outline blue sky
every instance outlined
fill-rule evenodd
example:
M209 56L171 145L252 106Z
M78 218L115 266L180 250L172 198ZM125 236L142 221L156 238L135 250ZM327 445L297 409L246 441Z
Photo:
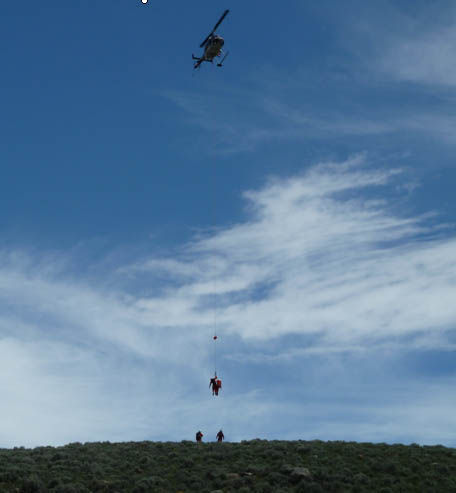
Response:
M375 5L360 1L282 2L185 2L181 5L131 0L25 1L4 3L1 8L0 151L0 387L2 391L0 446L58 445L74 441L169 440L192 439L199 428L210 441L222 426L228 441L256 438L346 440L455 445L456 210L454 197L456 133L456 71L454 67L456 7L449 1L428 2L384 1ZM223 70L206 64L193 74L191 57L225 8L232 10L219 29L230 53ZM218 370L225 386L220 396L213 399L207 387L213 368L214 315L218 330Z

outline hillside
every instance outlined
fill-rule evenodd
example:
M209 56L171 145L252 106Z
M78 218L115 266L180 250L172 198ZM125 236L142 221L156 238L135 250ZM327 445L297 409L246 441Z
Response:
M442 446L396 445L346 442L252 440L239 443L211 443L198 445L190 441L176 442L73 443L62 447L17 448L0 450L0 492L41 492L69 493L74 492L215 492L373 492L456 492L456 450Z

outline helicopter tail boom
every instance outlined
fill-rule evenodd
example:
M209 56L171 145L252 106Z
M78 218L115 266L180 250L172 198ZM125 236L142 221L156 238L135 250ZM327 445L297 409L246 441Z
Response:
M204 60L204 58L197 57L192 54L192 59L196 61L194 65L194 69L195 69L199 68L201 64Z

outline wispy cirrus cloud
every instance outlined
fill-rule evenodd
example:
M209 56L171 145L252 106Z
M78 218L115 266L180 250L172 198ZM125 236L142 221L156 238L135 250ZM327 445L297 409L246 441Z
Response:
M255 151L259 146L272 142L316 139L341 138L369 136L376 136L393 132L398 130L399 122L377 117L367 118L351 113L346 109L338 110L337 108L325 109L306 108L302 100L293 96L292 104L275 96L263 94L260 88L255 94L245 95L249 102L249 107L237 106L236 102L228 97L226 101L214 101L205 97L188 96L184 94L167 93L167 97L184 111L192 125L196 125L204 131L206 147L223 154L230 154ZM224 114L223 119L218 116ZM240 119L239 114L244 115Z
M400 338L428 330L451 330L456 320L456 313L449 300L456 281L452 268L456 258L456 239L438 235L442 232L423 217L402 217L394 214L385 200L376 197L375 189L397 179L398 170L382 170L362 169L365 158L361 156L347 162L316 166L302 176L270 181L262 190L245 192L249 212L248 221L196 240L186 248L187 260L160 263L156 260L144 264L144 268L168 269L169 275L180 279L182 285L155 299L143 299L137 302L148 313L156 313L156 322L166 324L175 319L165 308L168 302L185 307L187 323L201 324L207 322L204 298L210 295L216 280L219 309L219 324L228 332L244 338L274 338L291 333L321 335L321 344L362 344L392 336ZM196 277L189 276L189 263Z
M198 149L203 141L206 150L224 154L233 154L241 152L249 152L255 150L259 144L272 139L288 138L288 129L279 129L273 120L260 126L251 123L265 115L253 98L248 108L244 104L240 104L228 96L222 101L210 94L195 96L182 93L168 92L164 95L179 108L184 111L192 126L196 126L204 132L203 140L199 141ZM239 118L239 111L246 112L243 118Z
M423 29L418 23L414 32L407 32L402 35L398 33L396 37L388 43L383 54L378 61L377 68L391 75L399 80L450 87L456 86L456 69L453 62L456 47L455 20L452 26L441 26L430 31Z
M198 141L198 150L203 144L206 151L226 155L256 151L267 144L285 142L324 142L332 145L338 141L347 144L352 142L359 146L359 139L368 139L373 147L380 145L381 139L387 137L392 138L390 143L403 139L427 137L438 143L455 145L456 121L448 106L453 101L445 101L439 105L431 107L425 104L416 106L408 104L398 107L396 97L401 98L400 93L390 101L389 95L384 96L374 91L369 101L384 101L381 105L372 104L368 107L354 101L349 94L342 104L337 101L329 107L316 104L309 105L305 99L299 94L288 97L261 93L260 87L255 93L248 96L250 108L240 107L233 113L236 102L229 99L224 102L209 101L204 98L187 97L183 94L167 95L189 117L189 122L203 130L204 134ZM329 101L335 89L330 89ZM217 114L224 114L224 119L219 118ZM343 89L336 90L344 93Z
M456 282L452 268L456 258L455 238L443 234L442 225L433 224L429 217L404 217L396 214L385 199L375 192L399 180L400 170L374 169L366 166L366 157L361 155L343 163L332 163L315 166L302 175L283 179L272 179L260 189L244 192L248 214L244 222L196 237L175 258L151 258L118 268L116 290L69 282L57 275L17 262L3 263L0 285L3 302L13 318L21 306L21 323L28 324L38 318L52 327L63 326L68 333L100 340L107 340L135 353L164 357L154 343L158 333L165 328L181 329L212 324L212 298L216 289L220 324L228 332L244 338L268 339L291 333L316 333L333 344L343 340L355 344L392 334L403 336L429 329L450 330L456 319L456 313L450 302L451 292ZM162 286L155 296L141 296L133 291L131 279L140 273L150 276L150 282ZM130 293L122 291L121 276L129 276Z
M380 4L367 4L358 0L351 0L349 5L340 6L336 4L332 10L323 5L316 8L333 31L337 45L331 55L331 61L338 75L348 75L351 80L361 82L365 77L376 86L378 82L377 75L382 74L388 78L380 81L382 86L390 80L429 85L431 89L441 90L454 88L456 75L452 61L456 40L455 34L456 12L454 2L442 2L438 4L427 2L417 2L413 5L392 0L388 0Z

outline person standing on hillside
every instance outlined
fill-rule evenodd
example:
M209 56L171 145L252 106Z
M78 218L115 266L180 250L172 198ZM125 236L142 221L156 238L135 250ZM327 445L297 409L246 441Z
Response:
M224 435L222 430L220 429L221 430L217 433L216 437L218 442L222 442L224 439Z
M196 434L196 439L197 443L201 443L202 441L202 439L203 435L201 431L198 431Z

